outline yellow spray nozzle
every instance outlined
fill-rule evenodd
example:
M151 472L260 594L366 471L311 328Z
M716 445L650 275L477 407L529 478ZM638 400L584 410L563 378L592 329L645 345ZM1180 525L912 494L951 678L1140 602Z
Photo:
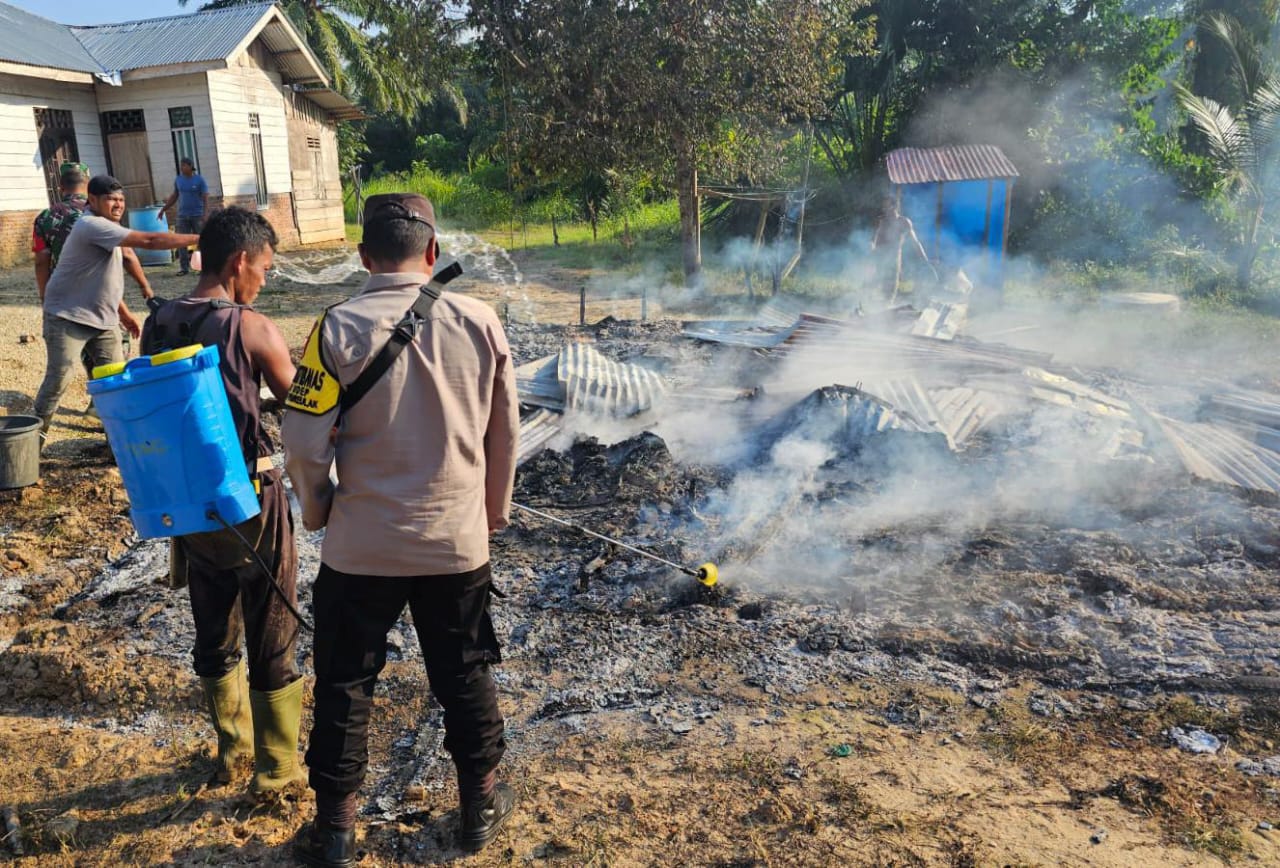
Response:
M716 585L718 581L718 569L714 563L708 562L700 566L697 571L697 580L708 587L712 587Z

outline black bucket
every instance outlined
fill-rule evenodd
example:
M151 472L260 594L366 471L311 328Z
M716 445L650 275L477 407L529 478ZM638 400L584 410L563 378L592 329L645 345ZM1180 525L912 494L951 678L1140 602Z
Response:
M0 489L15 489L33 485L39 480L40 432L42 421L39 417L22 415L0 416Z

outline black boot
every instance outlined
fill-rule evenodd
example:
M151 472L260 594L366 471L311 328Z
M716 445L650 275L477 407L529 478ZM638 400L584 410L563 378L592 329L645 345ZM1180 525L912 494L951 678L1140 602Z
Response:
M358 863L354 829L342 830L328 827L314 822L308 829L304 837L295 845L294 855L302 864L324 868L347 868Z
M464 801L461 808L461 831L458 843L462 849L469 852L479 851L494 839L513 810L515 799L514 791L505 783L496 783L486 798L471 802Z

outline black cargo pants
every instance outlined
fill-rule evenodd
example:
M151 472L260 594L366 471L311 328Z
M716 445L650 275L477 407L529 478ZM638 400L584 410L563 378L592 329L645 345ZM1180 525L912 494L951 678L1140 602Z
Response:
M342 795L359 790L368 765L368 729L375 683L386 662L386 636L408 603L424 657L430 689L444 710L445 745L460 772L481 776L496 767L505 751L504 727L489 666L501 659L489 612L492 573L488 564L466 573L415 577L386 577L346 574L322 564L314 588L316 686L313 726L306 755L312 789Z
M184 562L182 568L188 585L196 634L193 665L198 676L218 678L234 669L241 657L241 643L246 644L250 688L269 692L286 686L301 677L295 660L299 623L238 539L227 530L178 537L176 543ZM261 513L236 527L271 569L276 583L296 607L297 556L293 521L280 470L261 473Z

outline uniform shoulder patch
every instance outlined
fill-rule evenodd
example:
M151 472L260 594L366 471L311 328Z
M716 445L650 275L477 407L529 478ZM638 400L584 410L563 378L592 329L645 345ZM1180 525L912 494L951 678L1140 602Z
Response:
M323 416L337 407L341 396L341 386L337 376L325 364L322 351L322 331L325 314L321 314L311 332L285 402L287 408L311 415Z

